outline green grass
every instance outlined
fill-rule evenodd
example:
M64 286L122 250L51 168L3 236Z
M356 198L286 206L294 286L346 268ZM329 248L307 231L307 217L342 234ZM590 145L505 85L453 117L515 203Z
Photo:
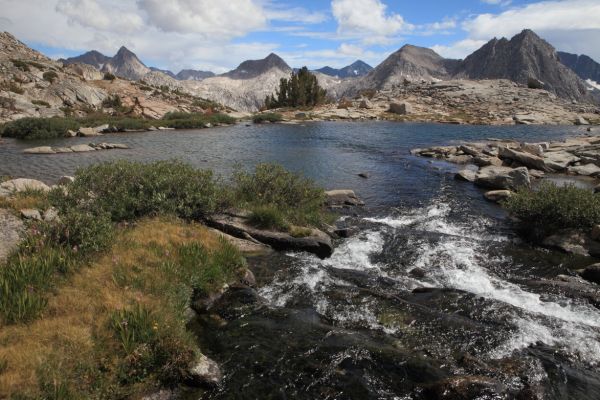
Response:
M154 126L163 126L178 129L196 129L203 128L209 124L235 124L235 119L225 114L178 113L167 114L162 120L151 120L133 116L112 116L100 113L91 114L86 117L78 118L69 117L37 118L25 118L3 124L0 128L0 136L17 138L26 140L31 139L56 138L65 136L68 130L77 130L81 127L93 127L105 124L115 127L116 131L139 130L144 130ZM118 105L119 101L109 97L105 106L117 107L121 111L128 111ZM71 114L73 110L64 109L65 114Z
M323 205L325 201L325 194L322 188L318 187L313 181L302 176L286 170L282 166L274 164L258 164L253 174L239 169L234 174L232 191L238 207L252 210L266 205L277 210L289 224L314 226L319 227L329 221L330 215L323 210Z
M511 214L520 220L522 227L529 231L547 235L562 229L572 228L581 229L588 229L595 225L600 223L600 196L595 194L590 190L578 188L572 185L562 186L557 186L550 183L544 183L536 190L521 190L506 200L503 205Z
M261 114L256 114L253 118L253 122L259 124L257 123L271 122L273 123L282 121L283 118L281 114L275 113L259 113Z
M285 217L282 212L275 207L267 205L255 207L250 214L248 221L251 225L261 229L273 229L281 231L286 231L289 229L289 225L286 221Z

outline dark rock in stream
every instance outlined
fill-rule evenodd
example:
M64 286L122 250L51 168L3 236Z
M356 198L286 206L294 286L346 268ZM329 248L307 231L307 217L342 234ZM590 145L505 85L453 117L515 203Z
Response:
M501 383L491 378L484 376L477 376L468 375L464 376L457 376L446 379L426 387L423 392L423 398L431 399L468 400L478 398L492 398L506 391L506 387Z
M580 274L581 277L586 280L594 283L600 285L600 264L594 264L585 268Z
M323 232L316 229L312 229L310 236L302 237L294 237L287 233L267 230L262 230L249 226L244 218L227 214L214 215L206 221L208 225L236 237L245 239L250 238L270 246L276 250L291 251L304 251L312 253L322 258L331 256L333 249L331 238Z
M533 288L538 288L542 289L543 293L554 293L563 295L575 299L582 299L586 300L595 307L600 308L600 287L596 285L583 281L580 278L562 275L560 275L554 279L549 279L531 280L526 282L526 285Z

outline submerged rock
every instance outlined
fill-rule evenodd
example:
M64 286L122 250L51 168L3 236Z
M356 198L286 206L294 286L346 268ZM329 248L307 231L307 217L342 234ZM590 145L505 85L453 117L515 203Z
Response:
M23 153L30 154L55 154L56 152L52 147L48 146L42 146L38 147L30 148L23 150Z
M600 285L600 263L598 264L594 264L587 267L580 273L580 276L584 279L590 282Z

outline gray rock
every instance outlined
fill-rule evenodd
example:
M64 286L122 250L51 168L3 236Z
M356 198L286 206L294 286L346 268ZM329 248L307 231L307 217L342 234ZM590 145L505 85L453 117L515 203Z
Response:
M16 216L10 211L6 209L0 209L0 264L3 263L10 254L17 249L24 233L24 225L22 220Z
M542 241L542 245L548 247L558 249L566 253L571 254L585 256L592 256L596 257L600 256L600 243L595 241L587 234L581 231L573 229L567 229L556 233L546 238Z
M68 130L66 136L69 137L75 137L77 136L77 132L72 130Z
M39 147L29 148L24 150L23 153L32 154L54 154L57 152L51 148L53 147L47 146L41 146Z
M581 116L578 116L575 122L576 125L590 125L590 124L586 119Z
M475 180L476 185L492 189L499 189L516 190L521 187L531 188L531 182L527 168L523 167L513 169L508 167L487 166L480 169L477 174Z
M365 204L358 197L353 190L343 190L336 190L326 191L325 193L327 197L326 204L329 206L361 206Z
M212 216L207 222L208 225L228 234L239 238L255 240L271 247L276 250L289 251L304 251L312 253L322 258L328 257L333 253L333 248L330 237L323 232L316 229L312 229L311 234L305 237L294 237L287 233L257 229L248 225L245 218L241 217L224 214Z
M555 171L562 171L566 169L570 165L576 162L580 161L580 158L566 151L555 151L544 153L544 161L547 167L548 167Z
M359 108L364 109L372 109L373 107L372 103L367 99L363 99L360 103Z
M498 155L499 159L516 161L525 166L529 168L545 171L550 170L545 164L544 159L540 157L530 153L519 151L514 150L506 147L499 147L498 151Z
M83 127L85 128L80 128L78 132L79 136L86 137L100 136L102 134L98 132L97 132L95 128L87 128Z
M502 160L497 157L489 156L481 156L477 157L473 157L473 163L478 166L480 167L491 166L502 166L503 162Z
M568 172L584 176L598 176L600 173L600 169L597 165L593 164L589 163L591 164L587 164L578 166L573 166L568 168Z
M66 147L57 147L52 149L57 153L71 153L74 151L70 148Z
M64 186L69 184L75 181L75 178L72 176L63 176L57 181L58 185Z
M407 115L412 113L413 111L412 107L409 103L403 102L401 103L390 103L389 110L389 112L401 115Z
M59 220L59 216L57 208L51 207L44 212L43 216L43 220L47 222L52 222L57 221Z
M102 133L110 129L110 126L108 124L104 124L93 128L96 133Z
M590 235L593 240L599 240L600 238L600 225L595 225L592 229Z
M216 386L222 380L223 376L217 363L204 355L200 353L193 367L188 371L189 383L190 385L199 386Z
M31 190L37 191L37 190L46 192L50 190L50 187L42 182L34 179L19 178L7 181L0 184L0 196L7 196L11 195L15 193Z
M489 191L484 194L484 196L487 200L498 203L499 202L507 199L513 195L514 194L512 191L508 190L496 190L492 191Z
M71 146L72 151L75 152L87 152L94 151L96 150L92 147L88 145L82 144L84 145L77 145Z
M38 209L23 209L21 211L20 209L21 216L25 219L34 220L38 220L38 221L42 220L42 217Z
M540 157L542 156L544 152L544 148L540 144L530 143L522 143L520 149L524 152L529 153L536 156Z
M581 277L586 280L600 285L600 264L594 264L585 268L580 274Z
M455 179L457 180L470 182L474 182L476 178L476 171L465 169L464 169L455 174Z
M477 157L481 155L481 152L477 149L473 147L466 145L461 145L460 147L459 145L459 150L468 155L475 157Z

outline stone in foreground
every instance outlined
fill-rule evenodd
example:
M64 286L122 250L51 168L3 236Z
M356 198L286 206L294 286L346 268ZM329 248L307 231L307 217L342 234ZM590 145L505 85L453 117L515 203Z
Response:
M509 198L513 195L513 192L509 190L492 190L494 191L489 191L484 194L484 196L487 200L498 203Z
M480 169L475 178L475 184L482 187L500 190L516 190L521 187L530 188L531 186L530 176L526 167L521 167L513 169L508 167L487 166Z
M333 249L331 238L323 232L313 228L310 235L305 237L294 237L287 233L267 230L261 230L248 225L245 218L228 214L220 214L212 217L207 221L208 225L228 234L240 238L259 242L263 244L271 246L274 250L289 251L304 251L312 253L322 258L331 256Z
M222 380L223 376L217 363L204 355L200 354L197 359L194 366L188 371L189 384L195 386L216 386Z
M10 254L17 249L24 232L24 225L22 220L6 209L0 209L0 263L3 263Z
M37 190L46 192L50 190L50 187L38 180L22 178L18 178L4 182L0 184L0 196L9 196L16 193L25 191L30 190Z
M585 268L580 274L581 277L586 280L594 283L600 285L600 264L594 264Z
M336 190L326 191L325 193L327 197L326 204L331 207L339 206L362 206L365 204L358 197L353 190L347 190L343 189L341 190Z

